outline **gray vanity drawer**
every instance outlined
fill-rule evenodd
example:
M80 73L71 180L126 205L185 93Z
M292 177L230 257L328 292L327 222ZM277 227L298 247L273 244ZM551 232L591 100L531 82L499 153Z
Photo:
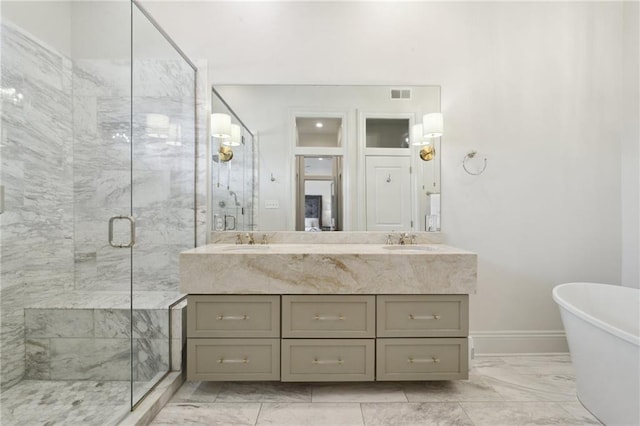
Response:
M370 381L374 381L374 339L282 339L282 381Z
M280 296L244 295L188 295L188 319L187 323L188 337L250 337L263 338L280 336Z
M440 338L418 339L397 339L377 339L376 348L376 380L381 381L418 380L445 380L468 379L468 345L467 338Z
M282 337L309 338L322 337L329 338L360 338L375 337L375 296L349 295L316 295L290 296L284 295L282 299Z
M280 339L188 339L187 351L189 355L187 365L187 380L228 381L280 380Z
M377 337L468 337L468 295L386 295L377 297Z

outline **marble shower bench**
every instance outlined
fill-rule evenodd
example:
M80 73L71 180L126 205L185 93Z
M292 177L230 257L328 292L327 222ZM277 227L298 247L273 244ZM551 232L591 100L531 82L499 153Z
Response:
M151 380L160 372L182 369L182 350L185 343L186 311L186 299L171 307L171 318L168 308L182 296L176 292L133 292L134 309L131 315L131 298L128 292L107 291L101 292L78 291L57 295L25 307L25 347L26 379L47 380L71 380L126 381L130 379L131 369L131 333L133 328L134 354L134 381L145 382ZM170 340L171 356L166 351Z

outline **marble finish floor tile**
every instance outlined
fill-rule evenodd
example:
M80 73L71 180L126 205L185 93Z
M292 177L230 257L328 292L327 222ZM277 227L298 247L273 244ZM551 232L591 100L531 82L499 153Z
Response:
M364 382L362 383L335 383L314 385L312 388L312 402L356 402L360 403L365 402L407 402L407 398L400 383L374 382Z
M356 403L263 403L260 413L258 417L257 425L302 426L317 426L321 425L332 426L360 426L364 425L360 404Z
M303 426L320 424L335 425L347 424L364 425L492 425L596 425L600 424L578 401L569 356L560 355L547 356L481 357L473 360L469 380L420 382L313 383L247 382L186 382L167 407L178 420L184 410L184 419L190 419L195 405L205 410L222 403L230 408L261 405L255 425L270 424ZM224 425L225 414L218 417Z
M184 424L197 425L251 425L255 425L261 407L261 403L168 403L150 424L153 425L180 425Z
M105 382L87 381L56 381L24 380L0 394L0 404L1 408L0 417L2 425L85 425L89 426L114 425L129 412L130 404L130 382L109 381Z
M409 402L447 402L451 401L455 402L464 401L502 401L503 397L493 388L488 379L483 376L475 375L470 375L469 380L446 381L418 382L410 382L402 385L402 386Z
M223 385L221 382L208 382L204 381L202 382L185 382L172 398L170 402L173 403L211 403L215 402L220 391Z
M550 402L529 402L525 403L505 402L463 402L461 405L475 426L496 426L559 425L563 426L593 424L599 424L598 422L594 423L585 420L585 418L575 416L562 408L561 404Z
M534 375L508 374L503 375L485 376L486 382L507 401L576 401L576 391L575 380L573 376L557 375Z
M569 355L555 355L551 356L506 356L501 358L506 366L518 374L533 374L558 375L575 376L575 372Z
M451 425L461 425L474 426L467 415L458 403L386 403L384 404L362 404L362 410L365 423L368 426L386 426L390 425L397 426L421 426L436 425L440 426Z
M263 382L225 382L218 394L216 402L294 402L298 403L305 402L311 402L311 389L310 385L301 383Z

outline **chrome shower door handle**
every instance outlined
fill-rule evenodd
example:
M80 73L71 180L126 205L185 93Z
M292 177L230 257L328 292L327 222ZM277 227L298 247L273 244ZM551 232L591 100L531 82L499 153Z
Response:
M132 247L135 243L136 238L135 233L135 221L133 217L129 216L124 216L114 216L109 219L109 243L112 247L119 248L127 248ZM129 221L130 227L130 239L128 244L116 244L113 239L114 235L113 228L114 222L117 220L125 220Z

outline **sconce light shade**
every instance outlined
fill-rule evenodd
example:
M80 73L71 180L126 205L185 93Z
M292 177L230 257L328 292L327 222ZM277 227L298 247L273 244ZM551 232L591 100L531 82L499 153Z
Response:
M430 113L423 116L423 129L425 138L435 138L443 136L443 113Z
M241 145L241 129L239 125L235 124L231 124L230 127L230 136L229 138L222 141L222 145L229 146L237 146Z
M423 128L423 124L414 124L412 127L411 137L412 141L412 145L417 146L423 145L426 141L425 140Z
M230 137L231 131L231 118L228 114L218 113L212 113L211 116L211 136L218 138L225 139Z

